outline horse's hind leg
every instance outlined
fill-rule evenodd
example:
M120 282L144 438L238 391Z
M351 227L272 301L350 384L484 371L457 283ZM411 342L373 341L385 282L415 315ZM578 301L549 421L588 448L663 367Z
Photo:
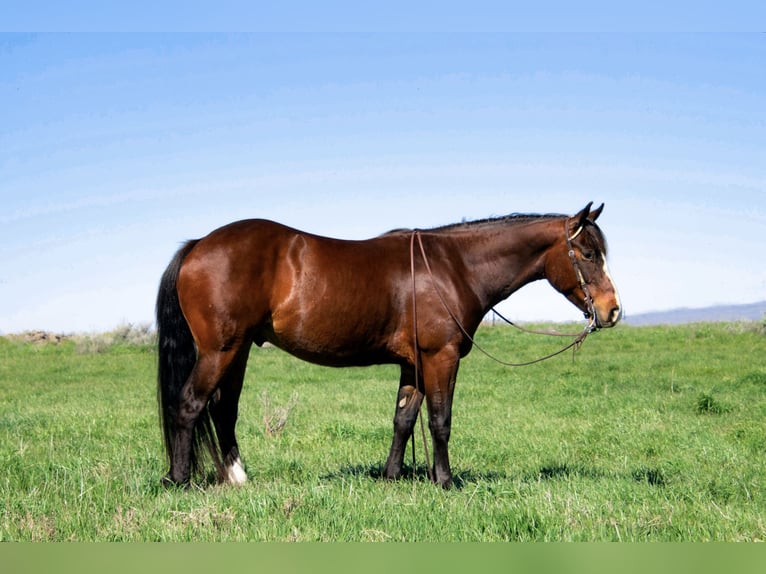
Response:
M407 365L402 367L400 382L394 418L394 433L390 452L383 471L383 477L390 479L398 479L402 473L403 460L408 440L412 435L423 398L423 394L415 388L415 374L414 367Z
M206 416L205 409L212 394L238 355L235 351L217 352L204 352L200 351L195 365L181 392L174 428L174 434L170 472L164 482L172 484L188 484L193 466L197 466L198 460L194 445L199 441L206 444L213 451L214 447L208 421L201 418Z
M247 478L242 463L235 434L235 428L238 415L238 404L244 378L249 352L249 345L243 345L220 384L211 397L210 406L210 413L215 427L222 458L223 466L219 480L237 485L245 484Z

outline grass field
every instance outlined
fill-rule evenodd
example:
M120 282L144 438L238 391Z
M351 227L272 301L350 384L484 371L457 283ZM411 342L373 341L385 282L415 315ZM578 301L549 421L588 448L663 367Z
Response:
M420 441L414 476L393 483L378 478L390 444L398 372L393 366L337 370L308 365L273 348L253 349L242 398L238 431L249 484L240 488L198 483L189 491L164 491L158 481L166 471L157 417L153 347L119 341L106 345L83 345L69 339L59 344L34 344L0 337L0 541L229 541L746 541L766 539L766 340L760 322L649 328L620 327L591 336L573 361L570 353L536 366L508 370L475 352L462 362L454 407L451 458L457 486L446 492L427 483ZM521 334L504 327L482 327L476 339L508 360L528 360L552 351L561 341Z

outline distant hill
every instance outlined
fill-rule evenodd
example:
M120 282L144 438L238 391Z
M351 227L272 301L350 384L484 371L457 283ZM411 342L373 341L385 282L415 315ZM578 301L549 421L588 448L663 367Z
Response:
M698 322L711 322L753 320L757 321L766 318L766 301L756 303L737 305L723 305L701 308L682 308L665 311L651 312L633 315L627 315L624 320L626 324L638 326L647 325L678 324Z

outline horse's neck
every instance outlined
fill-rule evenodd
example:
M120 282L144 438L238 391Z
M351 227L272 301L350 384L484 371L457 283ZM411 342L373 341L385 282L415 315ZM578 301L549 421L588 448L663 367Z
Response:
M499 224L484 228L462 238L462 252L467 267L471 270L472 288L487 306L492 306L527 284L545 277L545 254L552 245L563 236L564 228L559 219Z

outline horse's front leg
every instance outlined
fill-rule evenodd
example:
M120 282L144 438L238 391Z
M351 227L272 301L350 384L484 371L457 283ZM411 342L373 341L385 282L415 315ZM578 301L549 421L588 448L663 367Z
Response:
M402 366L400 382L394 417L394 433L390 452L383 470L383 478L396 479L401 477L404 456L408 439L411 437L424 395L415 388L414 366L409 365Z
M459 365L459 356L456 350L445 349L435 354L423 357L423 369L429 418L429 426L432 438L433 450L433 480L444 488L449 488L452 484L452 476L449 459L448 446L451 430L451 420L452 404L456 379Z

